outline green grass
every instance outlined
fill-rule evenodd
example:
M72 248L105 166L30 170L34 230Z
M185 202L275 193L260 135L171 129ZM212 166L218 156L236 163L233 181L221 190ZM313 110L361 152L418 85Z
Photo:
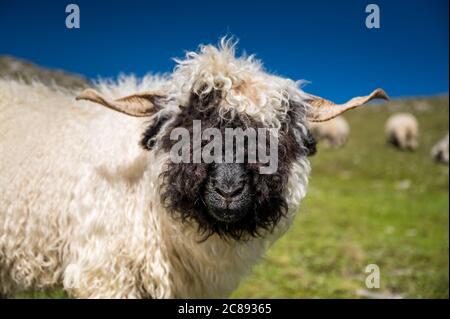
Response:
M251 276L245 280L231 297L238 298L351 298L360 297L357 291L368 290L365 286L365 267L369 264L376 264L380 267L381 287L376 292L383 297L400 296L404 298L449 298L449 173L448 166L435 164L430 157L430 147L448 131L448 97L429 100L427 109L423 110L412 102L392 102L388 105L373 105L346 114L352 130L348 144L343 149L331 150L320 148L315 157L311 158L312 172L308 194L292 227L285 236L272 246L263 262L255 267ZM397 151L384 142L384 123L391 112L409 110L417 116L421 128L420 147L415 153Z
M348 144L344 148L336 150L319 149L318 154L311 159L313 169L308 194L294 223L288 233L271 247L264 261L255 267L251 276L244 280L232 297L237 298L350 298L361 297L355 292L366 289L364 268L369 264L378 264L381 275L381 288L376 292L385 297L398 296L405 298L449 298L449 173L448 166L435 164L430 157L430 147L448 131L448 97L429 100L427 109L419 111L412 102L393 102L389 105L374 105L346 114L352 130ZM415 153L400 152L387 145L384 138L384 123L391 112L410 109L418 118L421 127L420 148ZM36 293L26 296L34 298L64 298L63 292L57 291L50 294Z

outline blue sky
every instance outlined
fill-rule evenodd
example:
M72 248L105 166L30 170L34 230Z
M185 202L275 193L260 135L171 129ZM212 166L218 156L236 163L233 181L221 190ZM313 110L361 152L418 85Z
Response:
M341 102L354 95L364 94L376 87L383 87L392 97L419 95L430 95L448 92L448 37L448 0L367 0L318 0L312 1L279 0L275 1L249 0L208 1L204 0L187 1L99 0L46 1L0 0L0 53L28 59L40 65L63 69L85 75L90 78L113 77L121 73L134 73L140 76L148 72L169 72L175 65L171 58L184 56L184 50L195 50L200 43L217 43L221 36L231 34L239 39L239 49L256 55L264 64L267 70L296 80L305 79L311 82L304 90ZM81 29L67 29L65 25L65 6L70 3L78 3L81 13ZM381 11L381 29L367 29L365 25L365 6L370 3L378 4Z

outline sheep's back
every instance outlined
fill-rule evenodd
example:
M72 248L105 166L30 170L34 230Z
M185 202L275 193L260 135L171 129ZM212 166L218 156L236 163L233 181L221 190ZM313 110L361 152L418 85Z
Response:
M112 197L107 204L109 194L125 193L129 187L122 186L137 178L144 169L143 151L138 146L142 121L126 117L88 102L75 102L75 94L59 88L51 88L38 83L31 85L9 80L0 80L0 275L0 280L6 281L2 270L14 265L10 271L16 278L20 278L21 287L48 286L58 281L62 271L60 261L69 250L69 238L75 238L74 232L90 211L104 209L114 215L113 206L126 204ZM100 223L104 217L98 216ZM116 217L117 223L123 223Z
M412 114L408 113L398 113L389 117L387 121L385 130L387 135L389 135L402 130L408 131L411 134L416 135L418 132L418 123L416 118Z

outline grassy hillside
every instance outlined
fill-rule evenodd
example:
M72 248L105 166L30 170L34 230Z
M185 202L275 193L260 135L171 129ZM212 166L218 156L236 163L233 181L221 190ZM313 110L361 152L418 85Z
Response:
M0 56L0 77L4 77L16 79L20 79L28 83L29 83L33 80L38 80L47 84L57 84L57 85L69 88L84 88L89 86L89 81L80 75L73 74L60 70L54 70L40 67L28 61L9 56Z
M429 100L398 101L385 105L370 106L346 114L352 130L348 144L343 149L331 150L320 148L316 156L311 159L313 170L308 194L293 226L287 234L270 249L264 262L257 266L250 277L243 282L238 290L232 296L236 298L270 297L307 298L350 298L359 297L448 298L449 282L449 167L436 164L430 159L430 149L437 140L444 136L448 129L448 97ZM409 110L418 117L421 133L419 150L414 153L402 153L386 145L383 132L384 123L392 112ZM366 289L364 268L369 264L378 264L381 275L381 289Z

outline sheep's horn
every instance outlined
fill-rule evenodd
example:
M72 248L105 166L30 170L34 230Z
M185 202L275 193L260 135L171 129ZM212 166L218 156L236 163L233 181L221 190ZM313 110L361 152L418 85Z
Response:
M317 96L309 95L308 101L311 107L307 113L307 120L311 122L321 122L333 119L334 118L348 110L355 108L364 104L374 99L379 98L389 100L389 98L383 89L378 88L369 95L360 97L355 97L343 104L336 104L332 102Z
M139 93L124 97L114 100L108 100L102 95L96 91L92 89L85 89L81 94L76 97L76 100L87 100L92 102L97 103L114 110L131 116L138 117L145 117L150 116L156 112L157 108L155 104L155 100L163 97L163 95L155 92L145 92Z

